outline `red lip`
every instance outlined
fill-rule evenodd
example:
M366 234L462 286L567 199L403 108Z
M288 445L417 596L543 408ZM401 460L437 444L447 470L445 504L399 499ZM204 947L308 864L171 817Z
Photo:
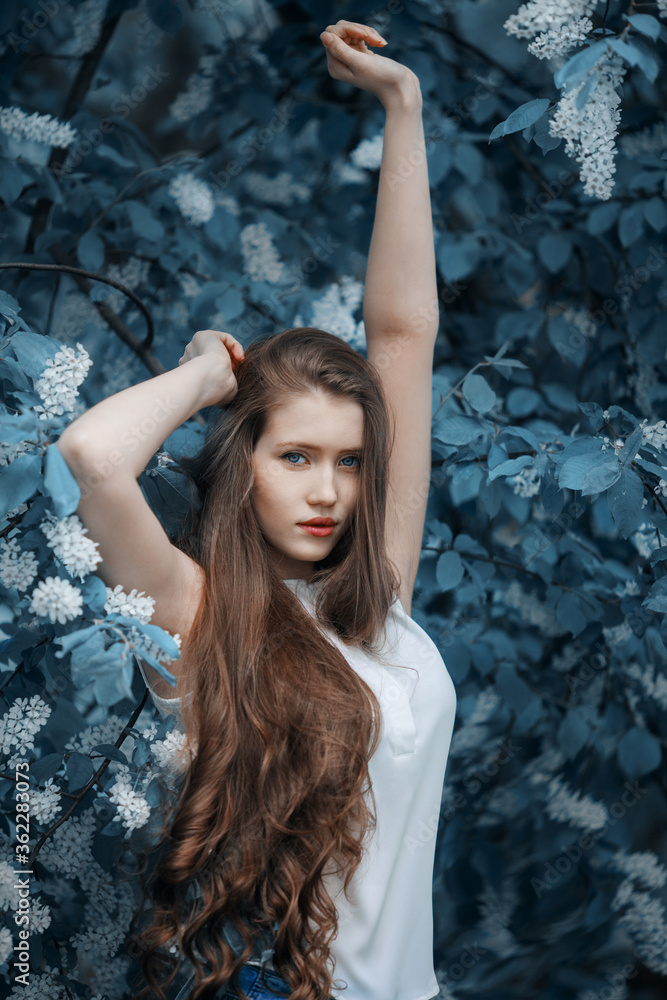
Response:
M337 523L331 518L327 518L317 517L303 522L299 522L297 523L305 525L322 526L332 526Z

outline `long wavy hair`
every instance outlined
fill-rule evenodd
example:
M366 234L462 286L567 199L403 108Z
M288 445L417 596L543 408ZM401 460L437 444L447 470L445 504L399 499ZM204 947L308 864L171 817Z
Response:
M386 616L399 584L385 552L386 472L394 434L377 370L369 361L332 333L308 327L288 329L250 343L237 370L238 393L212 422L200 451L178 463L191 482L193 501L189 526L174 541L204 569L205 584L196 616L179 654L177 692L182 698L185 746L176 795L160 804L164 824L143 860L141 908L150 899L150 921L136 937L137 914L132 918L132 946L147 984L134 997L157 996L163 1000L185 957L195 969L195 984L187 1000L208 1000L225 984L240 992L239 973L258 935L274 948L273 967L289 983L291 1000L323 1000L335 985L329 963L338 914L324 876L336 875L346 895L377 814L367 765L380 739L382 720L377 697L318 626L332 628L342 641L377 655L386 638ZM312 582L319 582L312 617L274 569L251 501L253 452L273 408L309 390L355 400L363 407L364 421L358 499L348 528L329 555L316 564ZM230 919L244 942L243 953L236 954L221 932Z

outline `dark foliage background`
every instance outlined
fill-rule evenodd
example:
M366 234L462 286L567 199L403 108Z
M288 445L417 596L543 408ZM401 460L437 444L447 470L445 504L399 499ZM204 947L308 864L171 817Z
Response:
M340 17L372 24L389 39L388 54L412 67L422 83L442 317L434 365L432 476L413 488L430 499L412 616L438 644L457 688L458 715L442 802L430 825L438 830L434 891L436 965L443 998L658 999L667 975L665 772L667 689L667 531L665 93L666 3L617 2L570 5L591 17L592 29L560 57L540 59L504 24L519 6L516 0L389 0L388 4L249 0L7 0L0 10L0 103L2 478L0 537L0 842L0 970L11 998L123 998L134 968L125 944L134 888L115 879L129 844L150 836L158 786L178 741L171 719L157 719L135 665L136 651L166 673L178 643L150 623L147 605L109 593L95 573L94 551L76 523L77 487L52 445L70 420L103 397L173 366L197 328L227 329L244 343L278 328L317 324L365 350L361 305L381 154L382 108L373 96L329 79L318 33ZM187 497L172 459L198 446L205 413L172 434L139 481L169 532L182 515ZM12 948L18 942L16 869L30 869L30 989L17 983ZM570 149L548 126L560 113L568 128L581 113L584 139ZM21 806L20 761L29 766L30 839L21 841ZM619 114L595 67L599 59L617 61ZM534 0L531 8L556 23L557 4ZM419 829L404 849L421 850L430 833Z

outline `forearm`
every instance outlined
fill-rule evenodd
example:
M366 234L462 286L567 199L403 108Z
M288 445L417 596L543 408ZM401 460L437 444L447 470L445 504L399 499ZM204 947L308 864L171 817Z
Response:
M209 364L205 357L196 357L178 367L125 389L102 400L77 418L64 431L56 443L74 473L87 472L104 463L110 475L128 475L137 478L163 442L184 422L208 404Z
M385 333L437 334L439 318L433 227L420 93L417 86L397 93L393 100L385 102L386 120L375 216L365 281L363 315L367 338Z

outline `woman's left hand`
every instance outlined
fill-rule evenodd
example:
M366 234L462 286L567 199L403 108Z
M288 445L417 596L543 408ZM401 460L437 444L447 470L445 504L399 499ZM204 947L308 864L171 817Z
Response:
M328 25L325 31L331 36L328 41L324 38L325 32L321 33L320 37L326 49L328 70L332 77L373 93L386 105L393 95L403 90L407 93L420 94L418 78L408 67L384 56L380 57L368 45L379 46L386 42L374 28L355 22L340 20L334 25Z

